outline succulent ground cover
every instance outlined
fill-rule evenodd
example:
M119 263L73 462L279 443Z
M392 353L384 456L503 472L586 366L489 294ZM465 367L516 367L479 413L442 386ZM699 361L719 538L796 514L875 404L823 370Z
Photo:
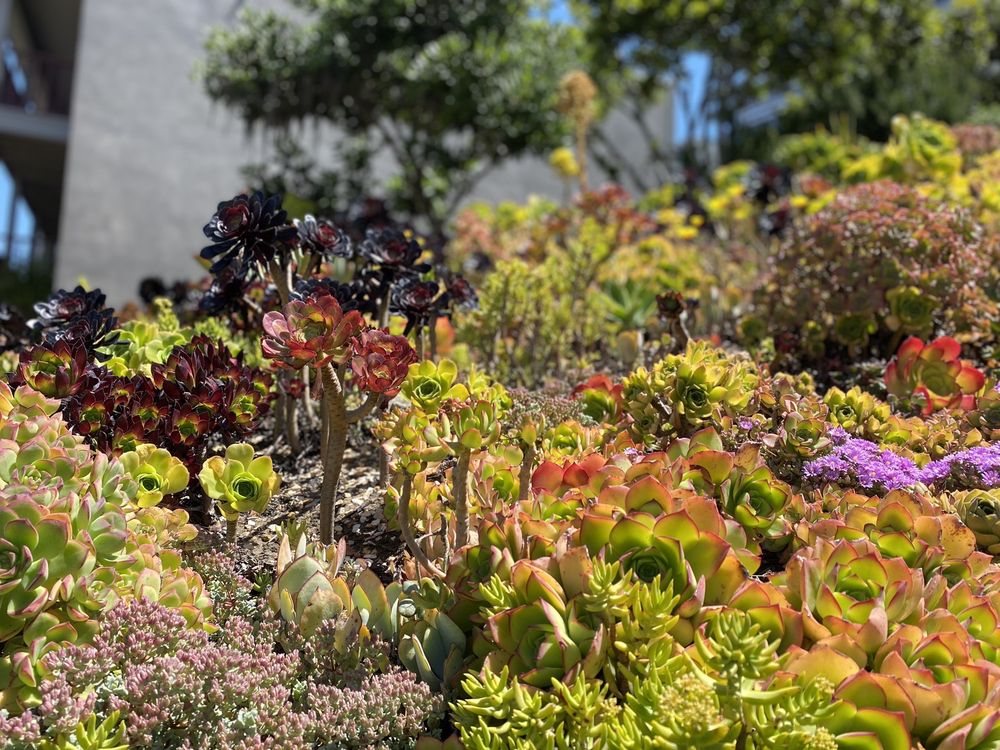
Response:
M99 290L62 290L24 317L9 309L0 318L4 377L0 388L0 749L15 750L406 748L643 748L951 750L1000 749L1000 461L1000 284L997 279L997 206L989 186L1000 136L915 118L898 119L888 144L845 144L822 132L788 140L781 151L795 169L740 162L722 167L709 183L669 186L635 199L616 187L583 190L566 202L472 207L460 216L444 253L387 217L361 230L313 216L288 217L278 197L251 193L221 203L205 228L208 277L140 309L110 310Z

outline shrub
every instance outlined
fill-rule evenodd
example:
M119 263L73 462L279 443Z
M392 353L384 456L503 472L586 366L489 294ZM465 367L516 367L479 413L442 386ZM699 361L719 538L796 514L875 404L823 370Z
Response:
M968 343L985 342L995 335L1000 320L997 280L1000 246L966 210L924 197L915 190L892 182L878 182L845 189L823 210L801 220L773 258L767 278L755 296L752 315L761 318L773 336L788 343L788 353L822 370L835 370L871 354L887 358L894 353L904 333L929 332L951 335Z

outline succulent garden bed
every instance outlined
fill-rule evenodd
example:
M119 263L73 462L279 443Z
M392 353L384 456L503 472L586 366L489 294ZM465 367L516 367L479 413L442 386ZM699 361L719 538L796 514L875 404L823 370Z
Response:
M916 117L897 119L887 144L848 144L822 132L787 139L780 151L790 168L739 162L720 168L706 184L669 185L636 200L617 187L585 191L564 205L542 201L466 209L440 248L386 217L342 223L286 215L279 198L256 193L221 203L205 228L205 281L172 287L150 282L147 308L109 309L100 290L59 291L27 316L3 309L0 394L0 742L2 750L409 748L660 748L948 750L1000 749L1000 360L999 152L976 150L982 134Z

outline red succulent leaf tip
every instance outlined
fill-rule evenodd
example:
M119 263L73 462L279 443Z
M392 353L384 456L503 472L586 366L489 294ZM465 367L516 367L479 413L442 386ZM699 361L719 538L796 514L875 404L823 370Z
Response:
M917 357L925 347L924 342L919 337L910 336L900 346L897 352L897 359L902 362L907 362Z
M571 487L579 487L585 485L589 480L589 475L585 469L579 464L575 462L571 462L565 468L563 475L563 483Z
M967 398L984 387L986 379L984 373L960 359L961 344L952 337L943 336L927 344L915 337L908 337L899 348L896 358L889 363L884 374L884 381L890 393L904 400L918 394L924 398L923 414L928 415L940 409L951 408L965 409L976 401Z
M961 350L961 346L958 341L951 337L943 336L928 344L923 353L927 359L938 359L942 361L948 362L956 360L960 356Z
M983 372L974 367L966 365L962 369L958 374L955 379L963 394L973 394L979 391L985 384L986 378Z
M576 396L580 393L589 390L601 390L609 393L613 393L615 389L613 382L609 376L601 374L597 374L592 376L586 381L576 386L572 391L572 395Z
M557 490L562 483L563 475L563 469L557 464L548 460L541 463L534 471L531 478L531 486L533 490L538 491L544 490L553 492Z

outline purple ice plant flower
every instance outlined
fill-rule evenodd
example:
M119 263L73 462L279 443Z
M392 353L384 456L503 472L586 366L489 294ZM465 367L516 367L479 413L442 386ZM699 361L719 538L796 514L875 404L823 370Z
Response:
M866 490L890 490L910 486L921 481L919 468L911 461L869 441L851 437L838 443L836 435L834 439L835 447L831 452L804 465L803 478L820 482L835 482L843 484L854 484Z
M1000 486L1000 444L966 449L919 467L911 460L863 439L843 437L836 427L830 434L835 446L831 452L806 464L803 468L803 478L817 482L832 482L855 485L866 490L892 490L923 484L931 487L951 481L966 487L991 488Z
M929 463L921 471L922 481L929 485L951 478L973 486L988 488L1000 486L1000 444L970 448Z

